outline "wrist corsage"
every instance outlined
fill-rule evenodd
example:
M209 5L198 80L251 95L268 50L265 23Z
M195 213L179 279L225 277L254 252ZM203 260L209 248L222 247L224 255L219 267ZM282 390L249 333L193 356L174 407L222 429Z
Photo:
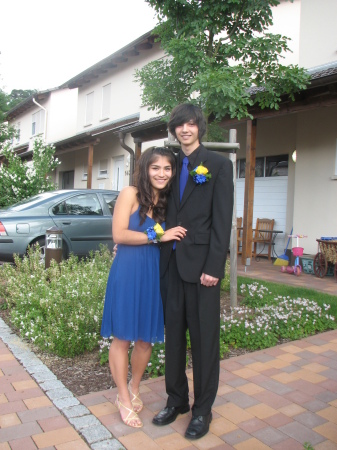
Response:
M209 180L212 176L206 167L205 168L201 162L200 165L190 172L190 174L193 178L193 180L197 185L202 184L209 181Z
M148 228L143 232L148 236L148 240L149 244L151 242L155 243L160 242L161 237L164 235L164 231L160 224L157 223L153 226Z

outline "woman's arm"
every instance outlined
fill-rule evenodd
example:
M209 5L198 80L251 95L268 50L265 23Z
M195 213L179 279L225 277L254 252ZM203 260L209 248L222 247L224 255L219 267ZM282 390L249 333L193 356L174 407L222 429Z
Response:
M136 195L137 191L135 187L129 186L121 191L117 199L114 211L112 225L113 240L116 244L137 245L144 245L148 243L147 235L142 232L128 230L130 217L135 210L138 203Z
M149 242L146 234L142 232L134 231L128 229L130 216L136 209L138 203L136 195L137 191L135 187L130 186L123 189L118 196L114 210L112 230L113 232L113 239L116 244L137 245L144 245ZM172 240L176 240L180 241L186 234L186 229L180 226L167 230L161 238L162 243Z

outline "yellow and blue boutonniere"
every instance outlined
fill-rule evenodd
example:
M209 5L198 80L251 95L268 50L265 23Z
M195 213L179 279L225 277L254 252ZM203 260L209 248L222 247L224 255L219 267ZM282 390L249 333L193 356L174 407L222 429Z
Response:
M200 165L195 168L194 170L190 171L190 174L193 178L193 180L197 185L202 184L209 181L209 180L212 176L207 169L201 162Z

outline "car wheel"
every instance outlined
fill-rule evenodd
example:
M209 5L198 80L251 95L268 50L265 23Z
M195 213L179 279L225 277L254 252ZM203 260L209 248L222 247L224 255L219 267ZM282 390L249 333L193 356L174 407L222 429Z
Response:
M45 238L40 238L32 243L31 246L36 246L34 245L39 244L40 250L40 262L43 263L45 262ZM63 239L62 244L62 259L67 259L69 254L68 247L65 241Z
M40 238L31 244L32 247L36 246L36 244L39 244L40 250L40 262L43 263L44 263L45 259L45 240L44 238Z

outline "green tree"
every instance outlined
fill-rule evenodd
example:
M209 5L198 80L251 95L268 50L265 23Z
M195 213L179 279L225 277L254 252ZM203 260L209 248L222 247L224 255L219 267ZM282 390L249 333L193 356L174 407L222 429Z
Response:
M50 174L59 164L58 159L54 157L55 149L53 145L47 145L43 143L42 139L37 139L34 141L32 161L28 163L21 160L21 158L14 152L12 147L7 143L3 148L1 154L3 158L3 163L0 167L0 207L5 207L24 199L39 193L55 189L56 187L52 180Z
M8 96L8 105L9 109L13 108L14 107L18 104L25 100L37 92L35 89L31 90L13 89L9 95Z
M4 91L0 89L0 123L3 123L5 119L5 115L8 110L8 96Z
M285 94L294 100L294 94L307 85L308 77L303 69L293 65L286 66L281 64L282 53L289 51L288 38L267 32L272 23L272 7L279 5L279 0L146 0L157 12L159 23L153 33L158 36L167 57L151 62L136 72L136 79L143 89L143 102L153 110L167 114L179 103L187 101L193 102L201 106L208 121L218 121L227 115L239 118L250 117L249 107L256 105L262 108L279 108L281 97Z

